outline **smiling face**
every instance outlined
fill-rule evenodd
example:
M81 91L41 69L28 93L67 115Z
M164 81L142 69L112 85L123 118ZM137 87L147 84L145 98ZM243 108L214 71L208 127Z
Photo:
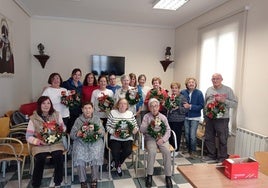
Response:
M72 73L72 78L74 82L78 82L80 80L81 76L81 72L80 71L76 71L73 75Z
M154 115L152 116L157 116L159 114L159 110L160 106L158 102L156 101L154 101L150 103L149 106L149 108L150 112Z
M123 113L127 111L128 107L128 101L125 99L120 99L118 103L118 111L121 113Z
M178 95L179 95L180 90L178 86L175 84L174 83L171 87L171 90L172 94L177 96Z
M222 80L223 80L221 75L219 74L215 74L212 76L212 80L211 78L213 85L213 87L217 89L221 87L222 85Z
M51 103L49 99L46 100L41 103L41 110L43 114L48 114L51 107Z
M196 83L194 79L189 79L186 85L187 85L187 89L191 91L193 91L196 87L197 84Z
M105 90L107 85L107 79L105 77L101 77L99 80L99 85L101 90Z
M52 79L51 82L51 86L54 88L59 88L61 83L61 79L60 79L59 75L55 75Z
M89 86L92 86L94 82L94 76L91 74L90 73L87 77L87 82Z

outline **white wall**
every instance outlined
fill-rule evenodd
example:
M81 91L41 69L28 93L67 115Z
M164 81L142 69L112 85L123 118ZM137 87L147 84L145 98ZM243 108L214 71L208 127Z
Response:
M155 76L161 77L163 82L163 86L168 88L170 83L173 79L173 63L169 67L165 73L159 61L164 58L165 50L166 46L171 46L173 53L175 40L175 29L167 29L121 25L93 23L82 21L60 20L44 18L32 18L31 23L31 38L32 54L38 54L37 45L42 42L45 47L45 53L51 56L43 70L34 57L32 57L32 81L33 99L37 99L42 91L42 89L47 83L48 76L53 72L59 72L65 81L70 76L72 69L76 67L81 68L83 75L83 80L85 74L91 71L90 65L90 55L97 54L119 56L126 56L126 74L133 72L138 75L142 73L147 74L147 85L151 85L151 78Z
M14 76L8 77L0 77L0 85L1 89L0 94L0 116L2 116L6 111L11 110L18 109L21 104L30 102L32 98L32 88L31 83L32 78L30 72L31 74L30 51L30 19L13 1L9 0L0 0L0 14L8 18L11 22L9 28L12 34L13 47L14 61L14 66L15 72Z
M176 37L175 48L176 60L174 70L174 78L180 81L184 81L185 77L194 76L198 78L197 61L198 56L197 52L198 40L198 35L197 31L199 27L218 19L228 14L240 9L243 9L246 5L250 7L248 14L246 33L246 39L244 63L244 70L243 83L240 87L239 105L238 112L237 123L239 127L243 127L268 136L268 129L266 117L268 110L268 90L267 86L268 76L267 71L268 67L267 60L267 53L268 39L267 35L268 31L268 21L267 23L268 13L267 9L268 5L268 0L231 0L225 4L207 13L176 29Z

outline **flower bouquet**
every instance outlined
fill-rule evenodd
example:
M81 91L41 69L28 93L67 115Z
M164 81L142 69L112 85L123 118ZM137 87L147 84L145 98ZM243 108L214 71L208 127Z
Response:
M130 89L127 91L125 96L130 106L131 105L135 105L140 101L142 97L140 93L139 93L137 88L132 88L134 89Z
M113 98L109 96L104 94L105 93L100 93L103 95L100 97L98 97L98 106L100 109L100 111L108 113L111 109L112 111L113 105L114 107L114 102Z
M174 109L180 105L180 101L179 96L177 96L173 94L167 98L165 102L165 107L167 110L171 110Z
M115 126L115 131L114 135L115 137L124 139L130 137L132 134L132 132L134 128L134 126L130 121L126 120L120 120Z
M155 118L155 119L151 121L149 125L147 130L149 135L157 140L161 138L166 132L166 127L163 121L158 117Z
M89 143L93 143L97 141L101 136L102 135L98 133L98 132L100 128L97 124L89 122L85 122L81 127L79 131L78 136L81 137L82 140L86 143L91 142Z
M78 93L77 94L75 90L71 90L68 96L67 95L66 91L62 91L61 94L61 103L65 105L70 108L73 108L79 106L81 102L81 99Z
M160 103L164 100L164 96L161 92L160 90L152 89L151 88L150 94L150 98L149 96L150 100L152 98L156 98Z
M215 99L214 101L211 101L213 102L207 104L205 108L205 114L208 118L213 119L217 119L223 117L224 114L226 110L226 105L224 103L216 101Z
M57 121L53 121L49 122L44 122L43 125L43 129L40 133L41 138L39 138L45 142L45 143L49 144L53 144L59 141L65 133L64 134L63 126L59 126L56 122Z

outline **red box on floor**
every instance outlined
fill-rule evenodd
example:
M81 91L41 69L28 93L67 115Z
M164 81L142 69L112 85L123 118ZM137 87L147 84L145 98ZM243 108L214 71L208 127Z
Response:
M224 173L227 177L233 180L234 179L246 179L257 178L258 176L258 169L259 165L257 161L251 158L229 158L224 161L225 170Z

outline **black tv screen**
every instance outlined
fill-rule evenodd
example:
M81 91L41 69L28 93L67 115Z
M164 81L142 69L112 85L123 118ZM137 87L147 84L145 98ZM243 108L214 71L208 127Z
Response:
M124 74L125 72L125 57L115 56L96 55L92 55L92 62L91 67L92 73L94 73L96 75L107 75L112 73L119 76Z

